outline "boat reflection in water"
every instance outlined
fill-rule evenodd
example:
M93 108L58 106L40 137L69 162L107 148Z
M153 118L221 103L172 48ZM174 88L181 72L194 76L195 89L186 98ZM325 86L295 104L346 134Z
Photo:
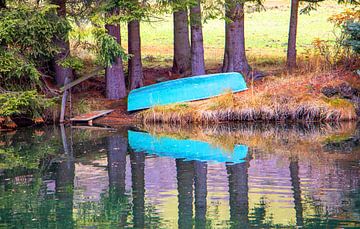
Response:
M24 130L12 135L1 135L3 155L14 154L21 160L30 152L39 159L36 163L22 162L4 162L0 179L0 226L33 228L46 227L84 227L185 228L313 227L360 227L359 203L360 199L359 183L360 169L359 128L350 123L333 126L294 126L248 125L205 127L185 127L145 126L142 131L123 129L116 131L93 131L62 129L44 130L42 136L27 138L30 134Z
M177 159L182 159L188 161L193 161L213 162L218 163L223 162L239 163L243 162L248 152L248 147L244 145L236 145L232 151L228 151L218 146L212 145L210 143L203 141L188 139L179 139L171 137L161 137L152 135L148 133L132 131L128 131L128 135L130 147L136 152L145 152L149 154L154 154L161 157L169 157Z

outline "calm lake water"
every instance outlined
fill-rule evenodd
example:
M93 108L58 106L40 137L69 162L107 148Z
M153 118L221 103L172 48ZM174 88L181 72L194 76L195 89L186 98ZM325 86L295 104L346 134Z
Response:
M360 127L356 122L330 125L299 125L295 126L281 125L225 125L198 127L151 126L121 127L114 129L89 129L51 126L38 129L24 129L8 133L0 133L0 228L139 228L208 228L295 227L300 226L318 228L360 227Z

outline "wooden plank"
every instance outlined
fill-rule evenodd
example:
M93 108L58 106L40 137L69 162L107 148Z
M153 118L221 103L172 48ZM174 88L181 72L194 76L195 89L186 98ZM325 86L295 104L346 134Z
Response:
M85 114L80 115L75 117L69 120L76 122L88 122L100 117L108 114L114 111L112 110L103 110L99 111L95 111Z
M93 77L97 77L98 76L100 71L104 69L102 68L98 68L93 71L93 72L86 76L81 77L69 83L68 83L64 86L60 88L60 91L63 92L83 82Z

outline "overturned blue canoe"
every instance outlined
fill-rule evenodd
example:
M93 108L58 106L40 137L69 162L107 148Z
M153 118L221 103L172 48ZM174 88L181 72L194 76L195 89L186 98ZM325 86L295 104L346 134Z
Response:
M128 111L132 111L144 109L159 105L166 105L176 103L185 102L209 98L220 95L228 90L235 92L243 91L247 89L246 83L242 75L238 73L221 73L219 74L205 75L185 78L168 81L144 87L131 91L128 97Z
M150 135L149 133L133 131L129 130L128 132L129 146L136 152L143 152L163 157L169 157L177 159L183 159L189 161L195 160L198 161L204 161L212 163L222 163L226 162L233 163L240 163L244 162L248 152L248 147L244 145L235 145L233 151L227 151L220 147L212 145L210 143L202 141L189 139L179 139L168 137L161 137Z

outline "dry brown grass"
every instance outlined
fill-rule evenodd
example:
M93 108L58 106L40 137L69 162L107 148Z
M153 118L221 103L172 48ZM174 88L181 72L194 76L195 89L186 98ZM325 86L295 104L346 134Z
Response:
M359 81L351 72L340 70L327 71L317 70L313 65L311 73L307 73L303 70L290 75L284 72L271 75L260 81L254 83L248 82L249 91L234 94L227 92L220 96L206 100L198 101L175 105L156 107L146 111L142 112L138 115L144 122L167 123L213 123L229 121L292 121L323 122L353 120L357 119L354 105L349 101L339 98L327 98L321 93L321 89L326 86L335 86L345 82L352 84Z

